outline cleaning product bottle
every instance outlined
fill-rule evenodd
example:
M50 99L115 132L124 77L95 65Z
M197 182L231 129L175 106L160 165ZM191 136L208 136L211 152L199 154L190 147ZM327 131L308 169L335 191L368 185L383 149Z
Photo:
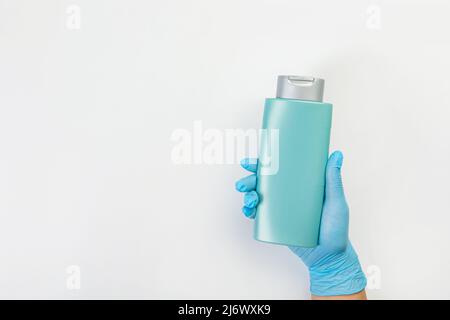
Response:
M268 98L265 102L257 178L257 191L260 197L255 220L254 236L257 240L279 244L307 247L313 247L318 245L319 233L325 185L325 172L328 154L332 114L332 104L322 102L324 86L324 80L319 78L298 76L278 76L276 98Z

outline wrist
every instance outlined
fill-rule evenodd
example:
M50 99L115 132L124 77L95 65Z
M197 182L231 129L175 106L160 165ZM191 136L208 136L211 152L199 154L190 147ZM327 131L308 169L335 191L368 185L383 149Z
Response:
M314 300L367 300L367 298L365 290L363 290L354 294L347 295L329 296L319 296L311 295L311 299Z

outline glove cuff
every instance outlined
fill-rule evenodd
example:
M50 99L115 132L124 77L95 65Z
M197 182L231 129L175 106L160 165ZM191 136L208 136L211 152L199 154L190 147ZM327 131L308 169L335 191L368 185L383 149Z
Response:
M348 295L357 293L361 291L366 287L367 281L360 264L356 253L350 244L349 244L346 250L342 253L329 260L332 262L326 262L309 268L310 274L310 290L313 295L320 296L329 296Z

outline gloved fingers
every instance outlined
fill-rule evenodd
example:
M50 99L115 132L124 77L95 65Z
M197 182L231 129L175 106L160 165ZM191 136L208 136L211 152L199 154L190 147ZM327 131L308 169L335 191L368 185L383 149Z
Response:
M259 199L258 195L256 191L250 191L252 192L247 192L244 196L244 206L250 208L254 208L258 205Z
M256 191L250 191L252 192L247 192L244 196L244 206L242 210L244 214L247 218L254 219L256 215L256 206L258 205L259 199L258 195Z
M245 206L242 209L242 211L247 218L254 219L256 215L256 208L249 208Z
M243 158L240 163L242 168L243 168L248 171L255 173L257 172L258 160L257 158Z
M237 191L242 192L248 192L256 189L256 174L252 174L252 175L242 178L236 182L235 187Z
M256 174L252 174L241 179L237 181L235 185L236 189L240 192L247 192L244 196L244 205L242 211L247 218L254 219L256 215L256 207L259 201L258 195L255 190L256 188L256 180L257 182ZM241 161L241 166L246 170L255 173L257 173L258 159L254 158L246 158Z
M343 154L339 151L334 151L330 156L327 163L326 170L326 176L325 199L345 199L342 180L341 173L341 169L343 161Z

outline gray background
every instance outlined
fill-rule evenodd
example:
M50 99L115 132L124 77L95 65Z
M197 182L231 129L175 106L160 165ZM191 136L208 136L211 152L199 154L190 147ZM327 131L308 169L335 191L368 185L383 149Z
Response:
M307 74L326 78L325 100L335 103L331 149L344 150L344 181L351 210L351 236L365 269L374 266L381 271L381 286L369 290L369 298L450 298L449 167L450 57L450 3L444 0L364 1L233 0L95 1L36 1L2 0L0 10L0 298L309 298L307 269L286 248L255 242L251 237L252 223L241 216L241 196L234 191L234 181L245 174L237 165L173 165L171 133L177 128L192 129L194 120L201 120L205 128L259 128L264 97L273 96L277 74ZM81 270L81 289L68 290L66 268L77 264ZM66 7L74 4L81 8L81 29L68 29ZM373 5L381 12L373 25Z

